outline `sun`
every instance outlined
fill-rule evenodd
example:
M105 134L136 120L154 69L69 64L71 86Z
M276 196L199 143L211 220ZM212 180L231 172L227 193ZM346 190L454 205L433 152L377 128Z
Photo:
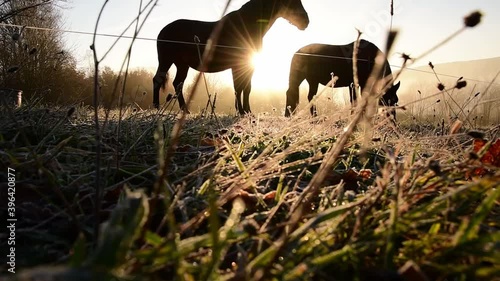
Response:
M255 52L254 54L253 52L251 59L251 63L254 68L259 68L263 66L264 60L262 53L263 52Z
M252 88L263 90L281 90L288 86L289 71L291 60L295 51L300 47L302 43L295 40L297 30L287 22L283 21L277 21L266 35L263 42L263 48L258 52L254 53L250 60L254 68L254 73L252 79Z
M251 62L255 70L252 79L252 87L264 90L274 90L283 88L283 85L287 85L288 81L288 76L291 58L290 56L286 56L281 53L280 52L279 48L268 48L264 47L261 51L253 54Z

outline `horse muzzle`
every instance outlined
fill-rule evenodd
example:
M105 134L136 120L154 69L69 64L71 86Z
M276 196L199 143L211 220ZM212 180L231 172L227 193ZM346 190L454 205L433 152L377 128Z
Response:
M297 12L298 13L293 13L293 16L290 18L288 20L289 23L295 26L300 30L304 30L308 27L309 23L309 19L307 13Z
M304 30L308 27L309 23L309 19L307 14L301 14L298 21L297 28L300 30Z

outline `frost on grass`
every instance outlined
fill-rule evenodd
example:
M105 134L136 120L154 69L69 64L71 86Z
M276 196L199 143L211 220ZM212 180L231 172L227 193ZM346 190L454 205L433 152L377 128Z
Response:
M178 115L126 109L119 124L118 112L111 112L102 133L103 155L103 175L102 223L126 212L126 189L143 189L148 197L142 202L151 212L136 213L139 230L118 224L113 233L126 240L107 240L105 248L121 243L129 247L121 250L112 267L104 273L98 261L106 261L108 253L101 251L92 256L91 237L87 229L93 225L93 176L95 140L90 109L85 107L65 108L25 107L14 111L14 119L3 119L0 123L4 153L0 155L2 163L11 163L24 181L18 184L19 213L23 215L18 234L28 246L19 246L19 266L57 264L63 267L51 273L83 272L91 278L98 276L155 278L176 275L180 278L195 280L207 275L210 267L220 279L256 279L259 275L279 279L321 279L326 276L347 281L355 277L366 281L370 276L405 275L409 263L428 279L455 278L485 280L493 276L498 265L492 245L498 235L498 169L485 160L496 154L498 145L487 140L498 136L498 128L467 134L467 123L457 126L404 123L394 125L381 114L374 119L374 127L368 132L358 128L348 140L325 179L317 196L311 200L303 217L295 218L290 213L329 150L336 142L348 123L349 111L312 118L306 115L289 118L260 115L242 118L218 115L217 119L189 116L173 154L159 198L153 197L152 188L158 175L158 156L168 150L171 130ZM473 141L472 136L486 141ZM368 133L370 142L364 142Z

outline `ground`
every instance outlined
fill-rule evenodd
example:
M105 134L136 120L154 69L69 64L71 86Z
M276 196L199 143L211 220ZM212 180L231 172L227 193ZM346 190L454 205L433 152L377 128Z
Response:
M477 128L455 120L425 123L407 118L394 123L382 114L368 123L352 122L356 117L345 110L312 118L305 112L289 119L272 113L262 113L244 117L193 114L184 118L176 112L138 111L128 107L121 111L99 110L100 133L96 133L91 107L50 107L34 104L14 110L6 109L0 125L1 165L15 170L16 260L17 280L31 280L37 276L50 276L51 280L79 279L90 280L132 279L143 280L201 279L258 280L492 280L500 275L499 240L500 183L498 127ZM7 198L8 182L1 184L1 198ZM8 245L2 241L0 249L3 254L9 250ZM0 207L2 214L8 214L7 202ZM6 272L10 266L3 263L0 268Z

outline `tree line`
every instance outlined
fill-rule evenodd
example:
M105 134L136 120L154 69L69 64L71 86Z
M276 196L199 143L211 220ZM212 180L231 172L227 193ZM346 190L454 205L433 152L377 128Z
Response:
M23 91L23 101L41 98L45 103L70 104L92 104L92 98L94 87L94 73L77 68L77 60L64 44L61 30L62 20L60 9L66 4L66 0L0 0L0 89L14 89ZM149 107L151 103L152 81L152 74L144 69L135 69L128 72L126 85L123 88L123 77L119 78L117 73L108 67L104 67L99 74L99 93L102 105L108 107L114 107L118 105L119 96L123 91L123 104L135 104L144 108ZM28 27L38 27L43 29L32 29Z
M62 27L62 18L61 9L66 8L67 0L0 0L0 94L4 94L4 89L14 89L23 91L23 103L36 99L41 99L44 104L54 104L73 105L78 104L93 105L94 83L94 74L93 67L85 70L78 67L76 59L70 50L64 45ZM125 84L125 77L123 73L119 76L117 72L109 67L101 67L98 75L100 104L107 108L114 108L120 105L120 96L122 95L122 104L138 106L143 109L150 108L152 104L152 73L145 69L132 69L128 71ZM203 79L200 87L196 89L196 93L190 106L192 112L204 111L209 107L207 93L209 91L216 103L218 113L234 113L234 91L231 85L225 85L216 75L206 74L207 90ZM167 94L175 92L170 81L169 85L161 97L162 105L166 100ZM194 91L192 82L186 81L184 92L187 96ZM269 103L264 103L270 111ZM29 27L35 27L43 29L33 29Z

